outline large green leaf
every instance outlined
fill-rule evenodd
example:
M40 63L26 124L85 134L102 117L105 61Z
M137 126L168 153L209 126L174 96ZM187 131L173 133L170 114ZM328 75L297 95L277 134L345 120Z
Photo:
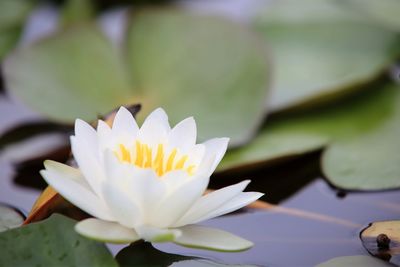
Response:
M0 0L0 60L15 46L18 40L24 24L27 17L33 6L34 1L24 0Z
M255 164L264 164L283 157L290 157L309 152L323 147L339 140L352 140L369 132L373 133L393 117L397 104L396 100L400 95L398 87L391 85L382 86L374 85L368 90L344 101L340 102L340 105L333 105L303 113L299 113L288 115L282 118L273 119L265 125L258 136L248 145L242 148L230 151L228 153L220 164L219 170L227 170L236 168L251 167ZM372 168L380 168L380 165L370 162ZM356 162L357 166L361 168L363 163L361 162ZM372 158L378 155L371 155Z
M374 79L393 62L400 52L400 37L397 33L363 17L357 12L341 5L334 0L308 0L304 1L288 0L281 0L268 7L256 20L255 27L262 33L267 43L272 49L276 64L271 107L275 110L279 110L313 104L337 97L356 89Z
M356 256L346 256L334 258L318 265L315 267L350 267L348 266L355 267L387 267L394 266L391 264L386 262L372 257L373 256L358 255Z
M378 0L380 1L372 0L339 0L342 4L346 4L348 8L349 7L359 12L364 15L365 15L379 23L386 26L391 29L398 31L400 31L400 15L399 17L400 9L400 1L396 0Z
M380 189L390 189L394 187L400 187L400 96L398 91L395 98L394 109L392 114L388 114L386 121L380 126L372 132L361 136L360 137L333 143L324 153L322 163L323 171L328 179L335 185L342 188L359 190L364 189L366 190L371 189L375 190Z
M267 92L268 66L264 47L258 43L257 38L240 26L219 18L193 15L184 11L172 10L144 10L134 14L128 32L125 48L128 71L123 66L121 57L122 51L117 51L94 26L78 27L68 29L31 47L19 51L7 60L4 70L7 87L29 105L52 119L68 123L78 117L87 120L93 120L97 114L107 112L117 106L124 104L142 102L144 111L139 114L140 121L153 109L160 106L165 108L170 117L171 122L175 123L188 116L194 116L199 126L199 136L201 140L217 136L231 136L233 145L247 141L251 136L263 118L265 101Z
M119 105L129 102L130 90L123 68L116 51L109 42L95 26L88 25L80 27L71 28L50 38L44 40L30 47L22 48L16 53L9 57L4 66L4 72L7 88L13 92L25 102L50 118L65 122L70 122L77 117L92 121L99 114L104 114Z
M102 266L106 267L118 266L111 254L103 244L84 238L77 234L73 228L75 221L60 215L54 215L48 219L39 223L30 224L25 226L0 233L0 266Z
M201 140L216 136L229 136L235 144L247 141L263 117L264 111L263 107L267 95L268 67L264 49L253 35L242 27L220 18L194 15L175 10L146 10L133 14L133 21L129 29L127 44L128 48L128 61L133 81L143 97L144 112L138 116L143 117L148 111L160 106L164 107L170 116L171 121L175 123L190 115L194 116L199 126L199 136Z

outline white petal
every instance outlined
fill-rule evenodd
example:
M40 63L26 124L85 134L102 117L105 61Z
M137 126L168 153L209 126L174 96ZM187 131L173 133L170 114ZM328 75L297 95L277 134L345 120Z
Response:
M251 248L253 245L253 243L238 236L232 234L228 232L217 229L209 228L201 226L195 225L189 225L179 228L182 232L182 235L176 238L174 242L180 245L193 248L207 249L211 250L222 251L242 251Z
M111 183L118 187L121 192L125 192L126 196L130 198L138 207L141 211L143 223L148 221L149 214L155 210L155 208L167 193L166 184L156 176L154 170L150 169L142 169L130 164L123 164L119 163L114 154L108 150L105 155L105 168L107 175L107 183Z
M94 239L102 242L117 243L125 244L127 243L131 243L140 239L134 229L128 228L121 225L117 223L100 220L91 218L81 221L75 225L75 230L80 234L91 239Z
M204 144L206 148L206 152L204 152L208 155L215 155L215 158L211 168L211 173L215 170L221 160L226 152L228 146L229 138L215 138L207 141L202 144Z
M139 139L144 143L151 145L156 145L160 143L163 143L167 141L167 136L170 130L170 127L168 122L168 118L164 110L160 108L158 108L149 115L145 120L142 126L139 131Z
M75 119L75 134L76 138L82 140L86 140L87 144L87 145L91 150L93 153L97 153L96 150L98 145L97 140L97 133L92 126L85 122L85 121L79 119Z
M99 152L102 150L110 147L111 140L109 139L112 139L112 131L109 125L103 121L102 120L98 120L97 129L97 136L98 140Z
M169 242L174 240L181 235L181 231L177 229L163 229L145 225L142 226L138 227L135 228L135 229L139 236L143 239L150 242Z
M255 192L242 192L229 201L228 201L223 205L200 218L197 219L197 222L200 222L206 220L226 214L232 212L241 208L255 201L264 195L263 193Z
M196 124L193 118L191 117L190 117L186 119L177 124L170 132L169 137L169 142L172 147L178 147L182 153L187 153L196 143L196 137L197 133Z
M71 136L71 147L73 155L83 175L95 193L100 196L101 194L101 184L106 179L99 161L98 155L93 155L91 152L92 148L88 146L91 143L81 138L79 140L77 137Z
M137 205L133 202L131 198L130 198L114 184L109 182L105 182L103 186L103 196L107 206L114 217L121 225L132 228L141 220L141 214L139 209Z
M181 218L193 204L204 192L209 182L209 178L202 177L198 177L194 178L188 177L188 181L173 191L168 193L170 194L160 201L160 205L154 210L153 215L151 219L151 224L158 227L163 228L169 227Z
M236 196L243 191L248 184L249 184L250 180L246 180L234 185L229 186L210 193L205 195L198 199L190 209L174 226L178 227L183 225L196 223L203 217L212 212L216 210Z
M112 129L114 134L120 135L121 134L127 134L133 137L135 137L139 129L139 128L132 114L124 107L120 107L114 119Z
M104 203L95 194L89 187L81 174L78 170L63 164L57 162L46 160L44 163L46 170L41 170L41 174L48 184L54 188L58 192L66 199L79 208L93 216L106 220L114 220Z

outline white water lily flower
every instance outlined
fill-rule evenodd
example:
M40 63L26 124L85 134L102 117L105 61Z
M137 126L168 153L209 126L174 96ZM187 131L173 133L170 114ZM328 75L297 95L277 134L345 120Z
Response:
M84 121L77 119L75 125L75 136L71 136L72 152L79 169L52 161L44 161L45 169L40 172L46 182L73 204L94 217L77 223L75 230L86 237L113 243L130 243L140 239L152 242L160 242L171 241L184 246L212 249L223 251L240 251L253 246L251 242L224 231L195 225L199 222L231 212L245 206L261 197L261 192L242 192L250 181L244 181L204 195L210 177L226 151L229 138L216 138L196 145L196 125L193 118L187 118L171 129L164 109L157 109L148 116L140 129L132 115L127 109L121 107L116 115L111 129L103 120L98 122L97 131Z

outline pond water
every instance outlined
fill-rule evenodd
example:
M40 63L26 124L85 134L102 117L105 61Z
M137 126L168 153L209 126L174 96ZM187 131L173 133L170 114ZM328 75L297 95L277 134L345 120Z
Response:
M279 204L280 210L250 210L208 221L203 224L235 233L254 242L255 246L248 251L237 253L223 253L191 249L169 244L160 244L155 247L162 251L171 253L201 257L220 263L231 264L241 264L261 266L311 266L337 256L356 255L368 255L359 239L359 231L373 221L399 219L400 215L400 191L396 190L383 192L355 193L342 193L332 188L320 175L318 169L318 160L319 154L315 153L306 157L255 171L234 174L235 179L230 175L220 175L212 178L212 186L216 188L230 184L242 179L249 178L253 180L250 189L265 192L263 200ZM9 204L27 213L40 192L38 188L44 185L36 171L41 168L41 160L20 166L19 170L32 174L15 180L18 173L13 163L18 157L11 157L19 154L7 149L2 151L0 162L0 202ZM0 134L18 123L36 121L38 117L17 104L11 102L5 98L0 98L0 108L4 118L1 123ZM115 255L123 246L110 246ZM57 146L58 142L48 142L48 146ZM26 183L27 178L34 182Z

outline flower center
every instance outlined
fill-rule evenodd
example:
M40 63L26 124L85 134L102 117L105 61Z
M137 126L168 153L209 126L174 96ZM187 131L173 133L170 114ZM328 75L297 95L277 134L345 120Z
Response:
M120 162L129 163L141 168L150 168L154 170L158 176L162 176L168 172L176 170L185 170L189 175L193 175L196 167L195 165L187 165L188 155L182 155L178 156L178 151L175 147L169 154L165 154L164 144L158 144L157 149L154 149L148 145L140 142L136 141L135 145L129 150L124 144L119 144L119 146L115 153Z

